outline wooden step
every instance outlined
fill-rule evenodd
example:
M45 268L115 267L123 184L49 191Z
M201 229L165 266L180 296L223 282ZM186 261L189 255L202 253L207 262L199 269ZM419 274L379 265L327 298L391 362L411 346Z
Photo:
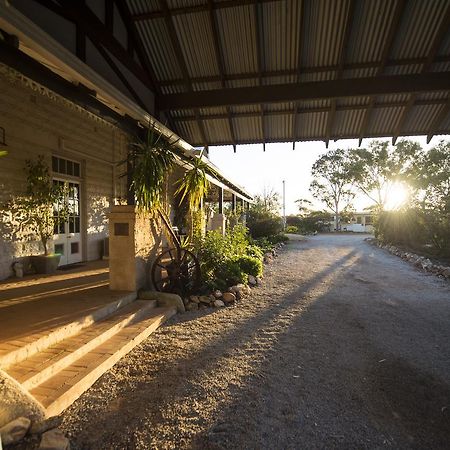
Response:
M7 370L8 374L17 380L25 389L30 390L65 368L81 357L113 336L121 329L133 321L148 312L148 310L156 307L156 301L136 300L125 306L109 316L101 320L82 330L77 334L47 348L42 351L35 354L30 357L11 366Z
M83 393L104 373L109 369L126 354L145 339L165 321L177 312L175 308L162 308L158 307L147 311L142 317L137 318L117 332L114 336L96 347L50 378L29 391L45 408L47 417L59 414L79 397Z
M0 368L6 369L12 365L24 360L69 337L76 335L83 329L108 316L136 299L136 292L122 292L120 296L113 301L95 309L92 313L75 318L69 322L50 331L42 332L40 334L27 336L27 343L5 354L0 355Z

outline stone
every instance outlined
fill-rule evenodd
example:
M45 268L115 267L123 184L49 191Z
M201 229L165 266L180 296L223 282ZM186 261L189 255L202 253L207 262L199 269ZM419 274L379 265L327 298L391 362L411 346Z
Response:
M177 311L178 312L182 313L186 311L186 309L183 301L179 295L171 293L165 293L156 291L148 290L140 290L139 293L138 298L144 300L156 300L158 305L158 306L171 307L176 307Z
M261 278L257 277L256 278L256 285L259 286L263 283L262 282Z
M257 282L256 277L255 277L252 275L248 275L248 281L249 285L254 286L258 285L257 284Z
M236 300L236 296L234 293L230 292L225 292L222 297L223 302L228 303L232 303Z
M220 307L224 307L225 305L225 303L221 300L218 299L214 301L214 306L218 308Z
M31 420L25 417L19 417L0 428L0 432L1 440L2 444L7 445L19 442L27 433L31 423Z
M450 278L450 266L449 268L445 268L445 269L441 271L441 275L445 277L446 278Z
M196 304L200 303L200 300L198 296L193 295L192 294L189 298L191 302L198 303Z
M51 429L58 428L61 424L63 419L59 416L54 416L45 420L39 421L34 421L31 426L29 432L31 434L42 434Z
M217 291L214 291L213 295L216 299L220 299L222 296L222 292L219 290L215 290Z
M70 450L70 443L64 434L60 429L56 428L46 432L42 436L41 442L38 450Z
M15 380L0 369L0 428L19 417L25 417L33 421L45 420L45 411L41 405Z
M191 302L187 305L186 309L189 311L194 311L198 310L199 304L197 303Z
M208 296L204 295L204 296L197 297L199 298L199 302L205 304L210 305L208 304L212 301L211 300L210 296Z

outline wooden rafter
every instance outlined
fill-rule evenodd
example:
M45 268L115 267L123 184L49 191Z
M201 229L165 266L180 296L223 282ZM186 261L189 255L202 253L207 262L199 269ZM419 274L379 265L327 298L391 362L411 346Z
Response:
M283 84L251 87L218 89L166 95L160 99L160 106L162 110L171 109L185 109L250 104L287 102L299 100L311 100L329 98L354 97L380 95L442 91L450 90L450 78L446 72L392 76L387 76L308 82L293 84Z
M433 40L431 47L427 55L427 58L422 67L421 73L427 73L433 63L441 45L450 28L450 4L448 4L446 12ZM392 144L394 146L400 134L408 116L416 101L417 97L416 93L413 93L410 98L406 107L404 108L399 120L392 139Z
M264 112L266 116L286 116L293 115L297 112L298 115L320 113L326 113L330 112L330 106L325 106L323 107L305 108L268 111ZM397 108L406 106L407 102L397 101L395 102L377 102L373 104L373 109L386 108ZM369 104L362 104L360 105L337 105L336 111L357 111L366 110ZM418 100L415 105L424 106L436 105L443 106L447 105L447 100ZM210 114L201 116L201 120L216 120L227 119L227 114L219 113L217 114ZM232 117L239 118L260 117L260 112L242 112L238 113L234 113ZM195 116L188 115L174 118L174 122L192 121L196 120Z
M303 24L305 13L304 15L305 7L305 0L301 0L300 11L299 38L298 46L297 51L297 83L301 82L300 81L301 73L303 72L302 63L302 57L303 41L302 37L303 29L304 25ZM292 132L293 136L293 150L295 150L295 143L298 138L297 130L298 126L300 103L295 101L295 107L293 117L293 128Z
M262 52L261 38L261 31L260 27L262 27L261 12L261 2L257 0L254 4L254 15L256 35L255 37L256 47L257 64L257 68L259 87L263 87L262 75L264 62L264 56ZM263 151L265 151L265 146L267 137L265 123L265 111L263 103L261 101L260 108L261 126L263 141Z
M396 33L400 25L403 14L405 8L406 0L397 0L390 25L387 37L385 41L379 65L376 72L376 76L380 76L388 63L388 58L395 40ZM359 139L359 146L360 146L365 135L369 124L375 102L375 98L371 96L369 105L366 111L364 112Z
M166 0L159 0L160 6L164 12L164 18L166 26L167 27L171 43L173 48L184 79L186 88L190 94L194 93L191 82L189 77L189 73L180 44ZM194 112L203 143L206 149L208 147L208 143L203 123L200 119L200 114L198 108L194 108Z
M446 102L434 120L430 128L430 130L427 136L427 143L429 143L438 130L441 124L449 114L450 112L450 93L449 96Z
M338 57L339 65L336 75L336 79L341 79L344 68L345 58L350 39L356 5L356 0L350 0L347 13L346 20L345 29L343 34L343 38L341 44ZM336 113L336 106L337 100L332 98L331 103L331 108L328 114L326 130L326 135L325 140L326 148L328 148L330 138L332 131Z
M82 3L74 3L67 0L59 0L61 6L50 0L35 0L35 1L69 21L78 24L82 30L91 40L99 43L124 65L135 76L152 90L154 89L152 81L146 72L129 54L122 46L118 40L113 36L102 22L87 6Z
M122 72L107 52L101 45L94 41L91 41L98 51L120 80L132 96L138 105L143 109L147 111L149 109L143 102L140 97L134 89L129 82L127 78Z
M220 80L222 88L226 88L226 84L224 76L225 71L224 58L222 48L219 37L216 14L214 8L214 4L213 0L208 0L209 8L209 14L212 31L215 53L221 80ZM230 134L234 143L233 146L234 151L236 151L236 143L235 131L233 125L230 108L227 105L226 109L228 122L229 126Z
M225 0L220 2L213 2L213 9L215 10L229 8L246 5L251 5L259 2L261 3L282 1L284 0ZM197 5L169 9L169 15L173 16L208 11L210 7L208 4L201 4ZM162 10L145 13L137 14L133 16L133 20L138 21L146 21L154 19L165 18L166 13L163 7Z
M389 60L385 63L385 67L394 66L400 66L422 64L426 63L426 58L404 58L396 60ZM320 66L301 67L301 74L336 72L339 68L339 64L334 65ZM238 81L258 79L260 73L254 72L248 72L244 73L224 74L223 77L225 81ZM261 73L262 78L265 79L273 77L292 76L298 75L298 68L292 69L265 71ZM344 70L367 69L376 69L380 67L380 61L370 62L348 63L344 65ZM191 83L200 83L221 82L222 75L213 75L207 76L191 77ZM168 87L184 85L184 79L160 80L161 87ZM435 62L450 62L450 55L441 55L436 57Z

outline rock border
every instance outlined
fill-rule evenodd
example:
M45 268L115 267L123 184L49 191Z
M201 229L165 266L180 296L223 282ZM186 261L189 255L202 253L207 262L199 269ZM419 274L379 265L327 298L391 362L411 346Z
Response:
M375 238L366 238L365 241L372 245L386 250L390 253L403 259L422 271L433 274L442 279L450 280L450 266L446 266L434 263L428 258L409 251L405 251L391 244L385 244Z
M230 287L223 292L219 290L216 290L206 295L192 295L183 299L183 301L186 311L195 311L202 310L209 307L216 308L220 308L233 305L236 301L240 300L250 294L252 288L256 288L262 284L262 278L251 275L248 275L247 284L238 284ZM263 257L263 261L265 265L272 264L275 258L278 257L278 251L285 246L285 242L277 243L272 250L265 253Z

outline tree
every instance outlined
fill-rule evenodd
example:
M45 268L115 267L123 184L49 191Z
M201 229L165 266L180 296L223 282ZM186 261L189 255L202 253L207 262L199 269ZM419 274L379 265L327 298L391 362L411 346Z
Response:
M264 189L262 193L255 196L253 206L252 204L252 209L262 212L278 215L280 210L280 198L279 193L271 188L264 187Z
M390 147L388 142L378 141L375 140L370 143L368 148L354 149L350 150L351 163L349 167L349 172L352 183L371 200L374 202L376 210L381 211L385 209L386 203L397 183L404 182L408 182L411 174L422 152L420 145L416 142L405 140L400 141L396 146Z
M350 171L351 161L348 151L341 149L337 149L329 151L318 159L314 164L312 168L312 175L314 178L310 185L310 191L313 196L325 204L334 214L335 230L340 230L340 211L349 207L355 195L352 191Z
M18 224L19 231L28 229L38 235L44 250L44 255L48 255L48 241L53 237L55 225L66 220L69 210L64 200L65 192L64 188L54 183L50 175L49 169L42 155L39 155L37 161L27 160L25 170L27 179L25 195L19 196L6 205L7 210L11 213L13 221Z
M296 202L299 210L299 215L302 216L307 215L310 211L311 205L312 207L312 203L310 200L302 198L295 200L295 204Z

